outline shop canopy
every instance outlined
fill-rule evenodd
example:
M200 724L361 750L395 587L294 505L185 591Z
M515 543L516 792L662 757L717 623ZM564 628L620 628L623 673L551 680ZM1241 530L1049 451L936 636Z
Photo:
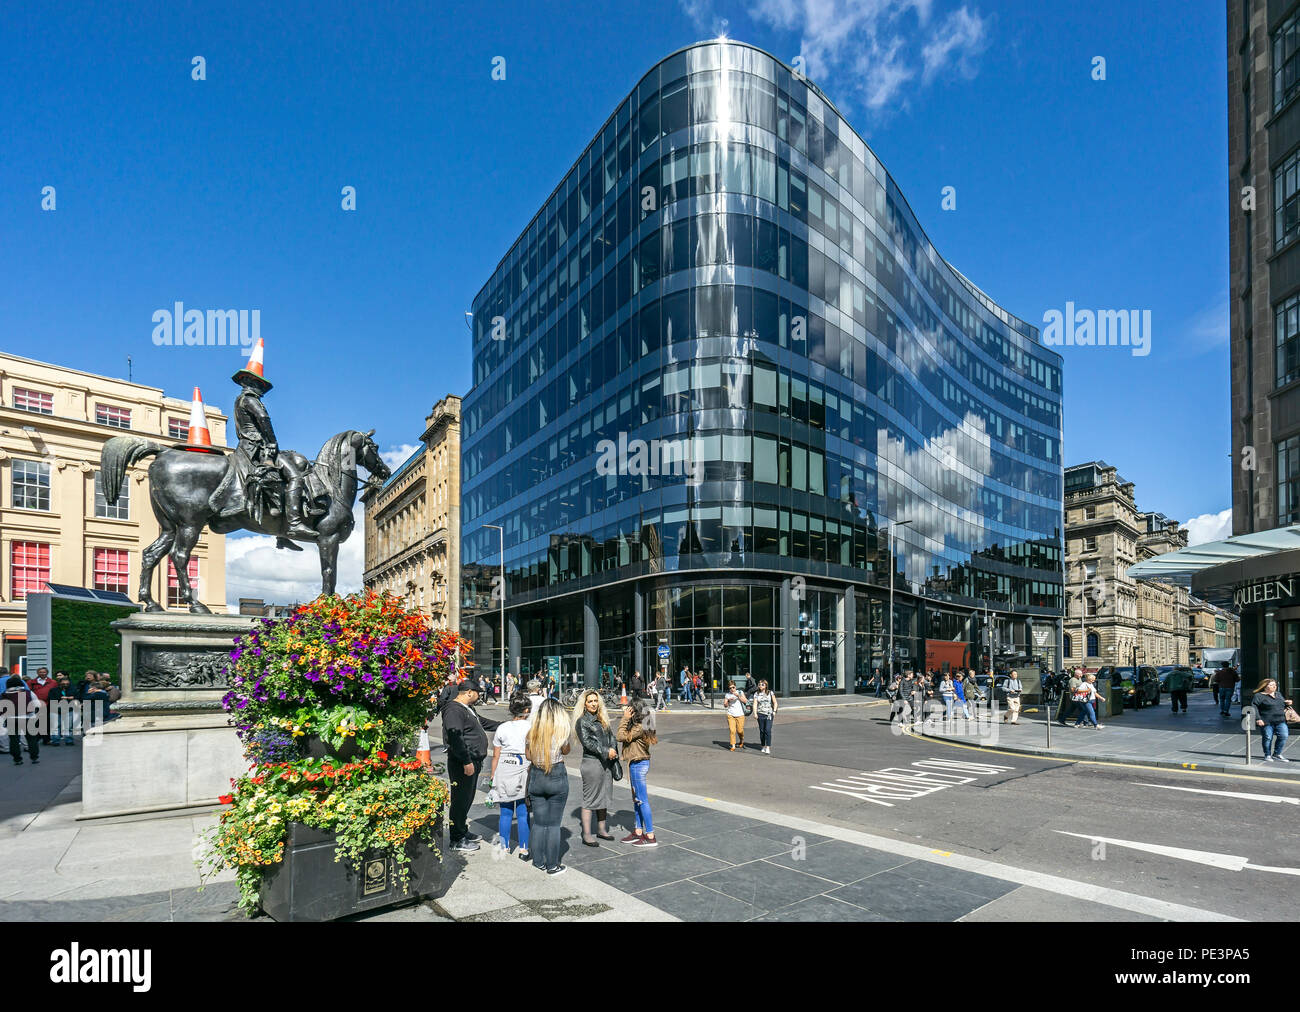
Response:
M1300 524L1277 529L1234 536L1224 540L1192 546L1152 557L1128 567L1127 574L1135 578L1185 586L1199 597L1218 605L1229 606L1233 605L1233 587L1250 579L1300 567Z

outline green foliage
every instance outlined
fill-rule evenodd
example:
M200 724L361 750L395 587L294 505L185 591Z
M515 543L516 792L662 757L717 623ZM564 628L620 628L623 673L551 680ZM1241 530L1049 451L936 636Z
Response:
M120 636L111 626L111 622L136 612L136 606L52 598L51 603L51 671L65 670L77 682L88 669L114 676L114 682L120 682Z

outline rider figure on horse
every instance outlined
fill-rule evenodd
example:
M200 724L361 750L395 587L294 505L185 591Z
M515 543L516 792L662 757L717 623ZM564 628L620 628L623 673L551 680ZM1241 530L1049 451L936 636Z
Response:
M260 355L254 353L248 367L238 370L231 379L242 387L234 402L233 422L238 438L236 453L245 455L251 473L268 466L278 471L285 481L284 504L286 527L284 535L277 539L277 547L302 550L289 539L298 538L312 540L317 533L304 522L305 484L307 461L298 453L280 450L270 418L261 398L273 387L260 373Z

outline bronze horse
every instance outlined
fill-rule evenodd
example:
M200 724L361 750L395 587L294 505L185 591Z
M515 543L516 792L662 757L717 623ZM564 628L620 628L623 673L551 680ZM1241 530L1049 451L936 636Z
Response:
M159 612L164 608L152 598L150 586L154 570L164 556L170 554L181 598L193 614L207 614L210 610L194 598L188 575L189 557L205 525L218 535L241 529L283 538L285 525L283 511L276 515L265 513L257 524L247 511L223 519L209 502L224 478L229 459L222 455L168 448L138 436L118 436L107 441L101 455L102 484L106 501L114 505L129 466L147 457L157 455L149 470L151 506L163 533L143 553L138 597L144 611ZM329 491L324 514L314 525L322 572L322 595L335 593L338 548L354 529L353 507L358 489L358 465L382 482L392 474L380 456L372 431L364 433L349 429L325 442L314 465Z

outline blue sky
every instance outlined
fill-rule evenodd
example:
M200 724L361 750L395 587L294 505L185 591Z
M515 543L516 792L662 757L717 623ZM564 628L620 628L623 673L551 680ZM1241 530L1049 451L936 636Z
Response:
M1206 0L1100 0L1086 5L1015 0L770 0L592 5L534 3L251 4L9 4L1 12L0 300L4 350L111 375L124 375L130 354L135 379L183 396L197 383L209 401L229 411L237 351L154 346L152 315L159 308L260 309L272 409L281 443L313 453L335 430L372 427L393 455L417 439L430 406L444 394L468 389L471 362L464 312L496 263L610 113L650 66L675 48L725 32L791 61L797 56L894 175L940 252L1005 307L1035 324L1052 308L1151 310L1152 354L1137 358L1124 348L1065 348L1066 463L1103 457L1136 484L1140 506L1183 519L1221 512L1230 504L1228 336L1226 43L1223 4ZM943 187L956 187L957 210L940 210ZM356 187L356 212L341 209L342 187ZM41 210L42 187L55 186L56 211ZM193 57L206 60L206 81L191 80ZM506 80L492 80L492 60L505 57ZM1092 77L1096 56L1105 58L1105 81Z

